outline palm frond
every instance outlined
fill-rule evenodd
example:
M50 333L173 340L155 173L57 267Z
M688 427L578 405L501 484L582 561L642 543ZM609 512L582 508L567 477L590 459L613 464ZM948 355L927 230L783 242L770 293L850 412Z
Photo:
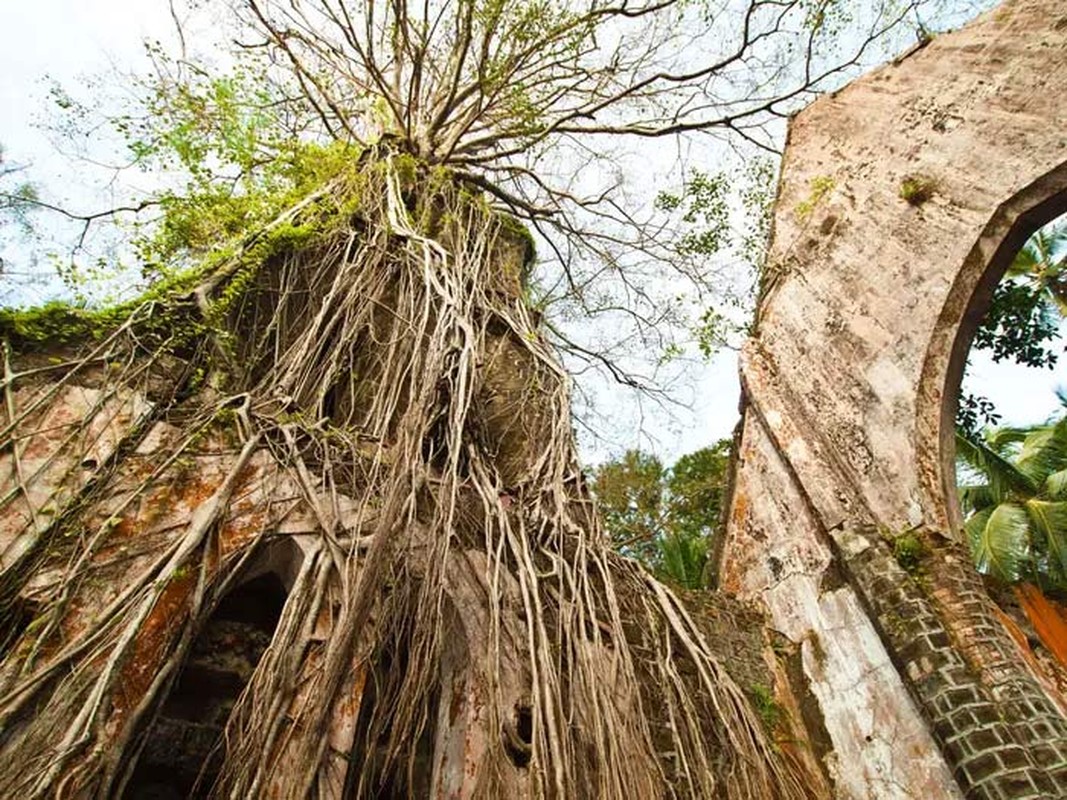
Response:
M1017 278L1028 277L1032 275L1036 270L1040 268L1041 260L1041 255L1038 249L1031 244L1033 243L1029 243L1018 252L1005 273L1005 277Z
M1023 577L1031 560L1030 539L1030 521L1026 509L1014 503L1002 503L994 508L981 511L975 514L966 521L964 527L970 541L972 552L978 571L1009 583L1016 582Z
M1043 496L1052 500L1067 500L1067 468L1052 473L1046 479L1042 491Z
M1067 502L1046 501L1034 498L1027 501L1025 507L1033 529L1041 537L1035 549L1041 552L1042 558L1047 562L1040 565L1053 584L1060 588L1067 586Z
M1004 426L993 429L987 429L983 434L983 441L992 449L1001 455L1010 455L1014 445L1023 443L1034 431L1034 426L1017 427L1009 426Z
M976 470L987 478L989 489L994 500L999 503L1005 501L1015 492L1028 496L1036 494L1038 485L1031 477L1016 467L1011 461L983 442L977 442L956 430L956 455L967 465Z
M984 483L958 486L960 504L965 515L974 512L996 505L997 501L989 485Z
M1006 272L1006 277L1027 283L1042 294L1050 310L1055 310L1062 317L1067 317L1067 296L1062 279L1066 259L1062 256L1062 251L1067 248L1067 225L1054 225L1038 231L1032 236L1018 253Z
M664 537L661 546L662 559L661 564L661 575L677 586L688 589L697 589L704 588L702 584L704 570L708 553L708 539L702 536L690 536L673 533Z
M1067 467L1067 416L1054 424L1037 428L1024 441L1016 465L1020 471L1028 476L1034 483L1036 487L1041 487L1050 475Z

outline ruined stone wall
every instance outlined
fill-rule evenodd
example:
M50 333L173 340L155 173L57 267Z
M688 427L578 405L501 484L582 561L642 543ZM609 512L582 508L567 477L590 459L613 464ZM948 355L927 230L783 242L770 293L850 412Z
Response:
M774 626L801 649L799 691L813 695L805 720L814 737L830 740L822 759L840 798L1067 797L1067 732L1061 698L1005 624L959 544L951 442L956 390L971 335L1008 261L1033 229L1067 209L1067 117L1059 100L1067 94L1067 8L1058 0L1014 0L814 104L792 120L775 215L775 228L756 334L744 350L741 369L745 396L743 430L719 578L722 588L765 605ZM919 557L897 563L903 541L919 543Z

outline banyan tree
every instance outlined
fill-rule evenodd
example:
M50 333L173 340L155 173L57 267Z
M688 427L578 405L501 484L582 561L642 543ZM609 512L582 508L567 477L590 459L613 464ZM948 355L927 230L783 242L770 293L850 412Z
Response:
M7 797L691 797L805 797L807 778L717 660L715 642L686 604L636 564L610 551L577 461L560 342L531 304L534 245L515 215L546 237L572 290L586 279L571 270L628 242L653 255L670 250L651 237L594 242L573 262L564 251L613 214L549 183L518 158L559 139L612 131L648 135L719 128L756 140L768 119L833 76L842 63L778 79L773 92L715 99L728 71L822 35L806 4L757 2L711 14L687 4L428 3L246 2L239 6L269 63L271 110L292 127L237 148L247 117L221 93L195 94L202 73L156 84L156 111L180 109L193 124L140 142L141 154L165 144L193 161L196 195L159 197L160 221L143 253L174 264L145 263L157 279L140 297L109 308L50 307L4 315L3 412L0 422L0 795ZM664 24L695 19L708 37L723 20L740 26L716 59L688 63L666 45L700 37ZM855 57L903 16L871 11ZM211 166L237 152L248 159L224 196Z

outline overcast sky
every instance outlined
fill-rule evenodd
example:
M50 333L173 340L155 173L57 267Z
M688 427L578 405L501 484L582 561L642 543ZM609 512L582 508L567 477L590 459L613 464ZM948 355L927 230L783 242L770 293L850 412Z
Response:
M31 178L42 186L46 195L68 203L76 211L94 211L103 200L77 188L76 172L83 168L56 154L46 135L35 127L47 98L48 77L72 87L82 78L111 69L136 70L144 63L142 41L148 37L171 41L172 29L167 2L155 0L0 0L0 140L12 161L29 164ZM678 412L672 421L649 406L643 420L647 435L640 437L635 432L640 413L629 409L617 416L624 422L608 441L586 447L586 460L598 461L628 446L654 447L665 461L729 435L737 419L738 385L735 354L725 351L709 365L694 365L698 371L691 396L694 406L692 413ZM1044 419L1058 407L1052 389L1067 381L1066 365L1050 372L993 364L986 358L973 358L971 390L993 400L1008 422L1018 424Z

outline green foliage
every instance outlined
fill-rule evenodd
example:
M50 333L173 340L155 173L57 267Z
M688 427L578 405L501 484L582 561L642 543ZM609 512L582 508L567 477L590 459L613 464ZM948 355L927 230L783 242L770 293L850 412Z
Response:
M655 209L669 213L680 212L678 223L687 229L676 246L682 256L714 256L728 243L730 234L728 197L731 187L726 173L711 175L693 168L683 184L681 193L660 192L654 202Z
M992 359L997 362L1009 359L1026 366L1053 368L1059 355L1050 344L1057 338L1060 319L1055 306L1048 301L1039 288L1031 284L1006 281L996 287L990 308L974 338L973 347L992 351Z
M960 485L960 502L965 515L964 526L978 570L1006 582L1031 581L1046 589L1067 591L1067 420L1067 415L1055 423L1022 429L1008 428L986 432L981 439L957 432L957 455L970 479Z
M297 249L314 236L330 216L324 208L319 217L305 224L281 223L254 238L247 246L221 245L183 271L169 270L151 284L147 290L134 298L120 303L94 307L81 302L50 301L38 307L22 308L0 308L0 335L19 343L72 343L101 338L129 318L131 314L153 302L168 309L169 313L155 313L146 317L141 327L144 332L155 334L168 342L167 349L180 350L210 329L225 337L224 320L230 308L250 287L260 267L276 254ZM190 319L191 308L185 296L207 275L224 266L229 275L211 306L209 320ZM179 312L176 306L186 306L187 312Z
M698 347L705 359L710 359L729 341L731 337L743 331L744 327L733 322L713 307L705 310L699 319L694 331Z
M14 222L25 232L29 232L30 227L27 215L39 199L38 191L35 185L27 181L21 181L17 179L26 167L10 162L2 145L0 145L0 221Z
M593 488L604 523L616 549L645 563L659 576L683 588L698 589L704 586L709 544L719 522L727 477L730 442L724 439L713 446L683 456L668 470L656 457L637 450L628 451L620 458L601 465L594 476Z
M269 77L270 64L257 53L239 54L229 72L215 75L168 56L157 43L147 45L155 73L134 83L134 99L127 110L106 120L125 146L133 166L147 173L173 176L178 182L148 198L145 205L157 211L150 219L139 218L133 227L131 244L144 276L153 280L187 270L251 231L270 223L277 215L356 164L361 150L355 146L294 128L284 88ZM50 92L59 118L58 129L73 134L87 127L90 111L57 85Z
M136 112L110 118L109 122L123 140L134 165L147 172L179 175L180 187L162 190L144 202L156 215L134 223L130 243L149 287L136 298L93 308L81 300L68 304L55 301L37 309L0 310L0 329L16 340L27 342L61 342L102 336L147 302L175 303L212 272L226 273L206 320L193 321L188 314L171 314L177 325L166 331L165 314L153 314L151 324L178 346L212 328L225 341L223 321L236 300L250 288L260 267L276 254L300 248L314 236L343 223L358 210L360 149L355 145L300 136L273 113L278 90L253 58L239 59L230 74L213 76L168 58L155 46L149 48L159 75L135 85L140 94ZM83 281L117 271L122 267L104 260L89 269L68 259L55 265L78 299ZM85 124L89 111L56 85L50 93L64 125L75 131ZM335 180L344 188L304 208L298 222L277 220L280 215Z
M999 285L995 288L989 308L975 334L971 349L989 351L994 362L1009 361L1029 367L1054 369L1060 356L1059 329L1067 309L1067 223L1057 222L1035 232L1016 256ZM990 400L961 390L955 424L973 438L981 425L997 425L1001 417Z
M823 35L832 38L846 29L853 19L851 11L852 3L847 0L801 0L800 7L804 13L804 26L814 34Z
M536 243L528 227L517 218L509 214L499 213L498 218L502 230L508 236L522 242L525 251L523 256L524 286L537 259Z
M924 547L921 540L912 532L908 532L893 538L893 553L897 562L905 571L912 573L919 569L924 553Z
M1067 316L1067 221L1058 220L1034 233L1013 260L1005 277L1022 281L1042 295L1048 305L1053 306L1060 317Z
M742 180L741 201L745 212L745 226L741 241L741 252L746 261L757 269L762 269L770 236L777 170L776 162L769 157L756 157L747 162Z
M666 471L657 457L637 450L629 450L620 458L601 465L595 473L593 488L604 523L616 548L624 554L651 564L657 558L664 511Z
M94 337L98 329L97 316L94 312L64 302L52 301L39 307L27 309L16 309L6 308L0 309L0 335L16 341L33 342L53 341L59 343L66 343Z
M755 269L761 268L769 237L774 192L775 162L768 158L752 158L738 171L724 171L712 175L695 169L689 171L680 192L660 191L654 201L654 208L669 216L668 229L678 233L671 246L679 261L695 274L703 274L708 265L721 258L731 249ZM689 331L703 357L709 359L746 332L751 298L748 289L738 292L720 285L716 304L704 308L695 321L689 320ZM736 208L731 209L731 200L739 197L744 213L742 224L736 225ZM684 351L679 346L669 346L661 359L662 364Z
M11 162L6 156L4 148L0 144L0 276L8 274L8 266L4 263L3 254L4 247L11 241L7 235L10 231L15 234L14 239L31 239L35 233L32 216L39 200L37 187L32 183L21 179L25 167Z
M261 175L259 183L246 182L237 188L202 175L191 181L182 193L168 193L160 198L161 217L155 225L136 241L138 253L147 273L162 275L174 270L176 264L187 265L207 256L221 244L230 242L270 222L284 210L352 167L358 161L359 149L341 144L326 145L301 144L273 161L268 174ZM311 231L271 233L278 245L283 236L299 238Z
M772 690L763 684L757 683L750 686L749 696L766 730L772 733L782 724L784 713L782 708L776 700Z
M919 175L912 175L904 178L900 185L899 196L911 206L921 206L932 198L936 190L936 182L929 178Z

